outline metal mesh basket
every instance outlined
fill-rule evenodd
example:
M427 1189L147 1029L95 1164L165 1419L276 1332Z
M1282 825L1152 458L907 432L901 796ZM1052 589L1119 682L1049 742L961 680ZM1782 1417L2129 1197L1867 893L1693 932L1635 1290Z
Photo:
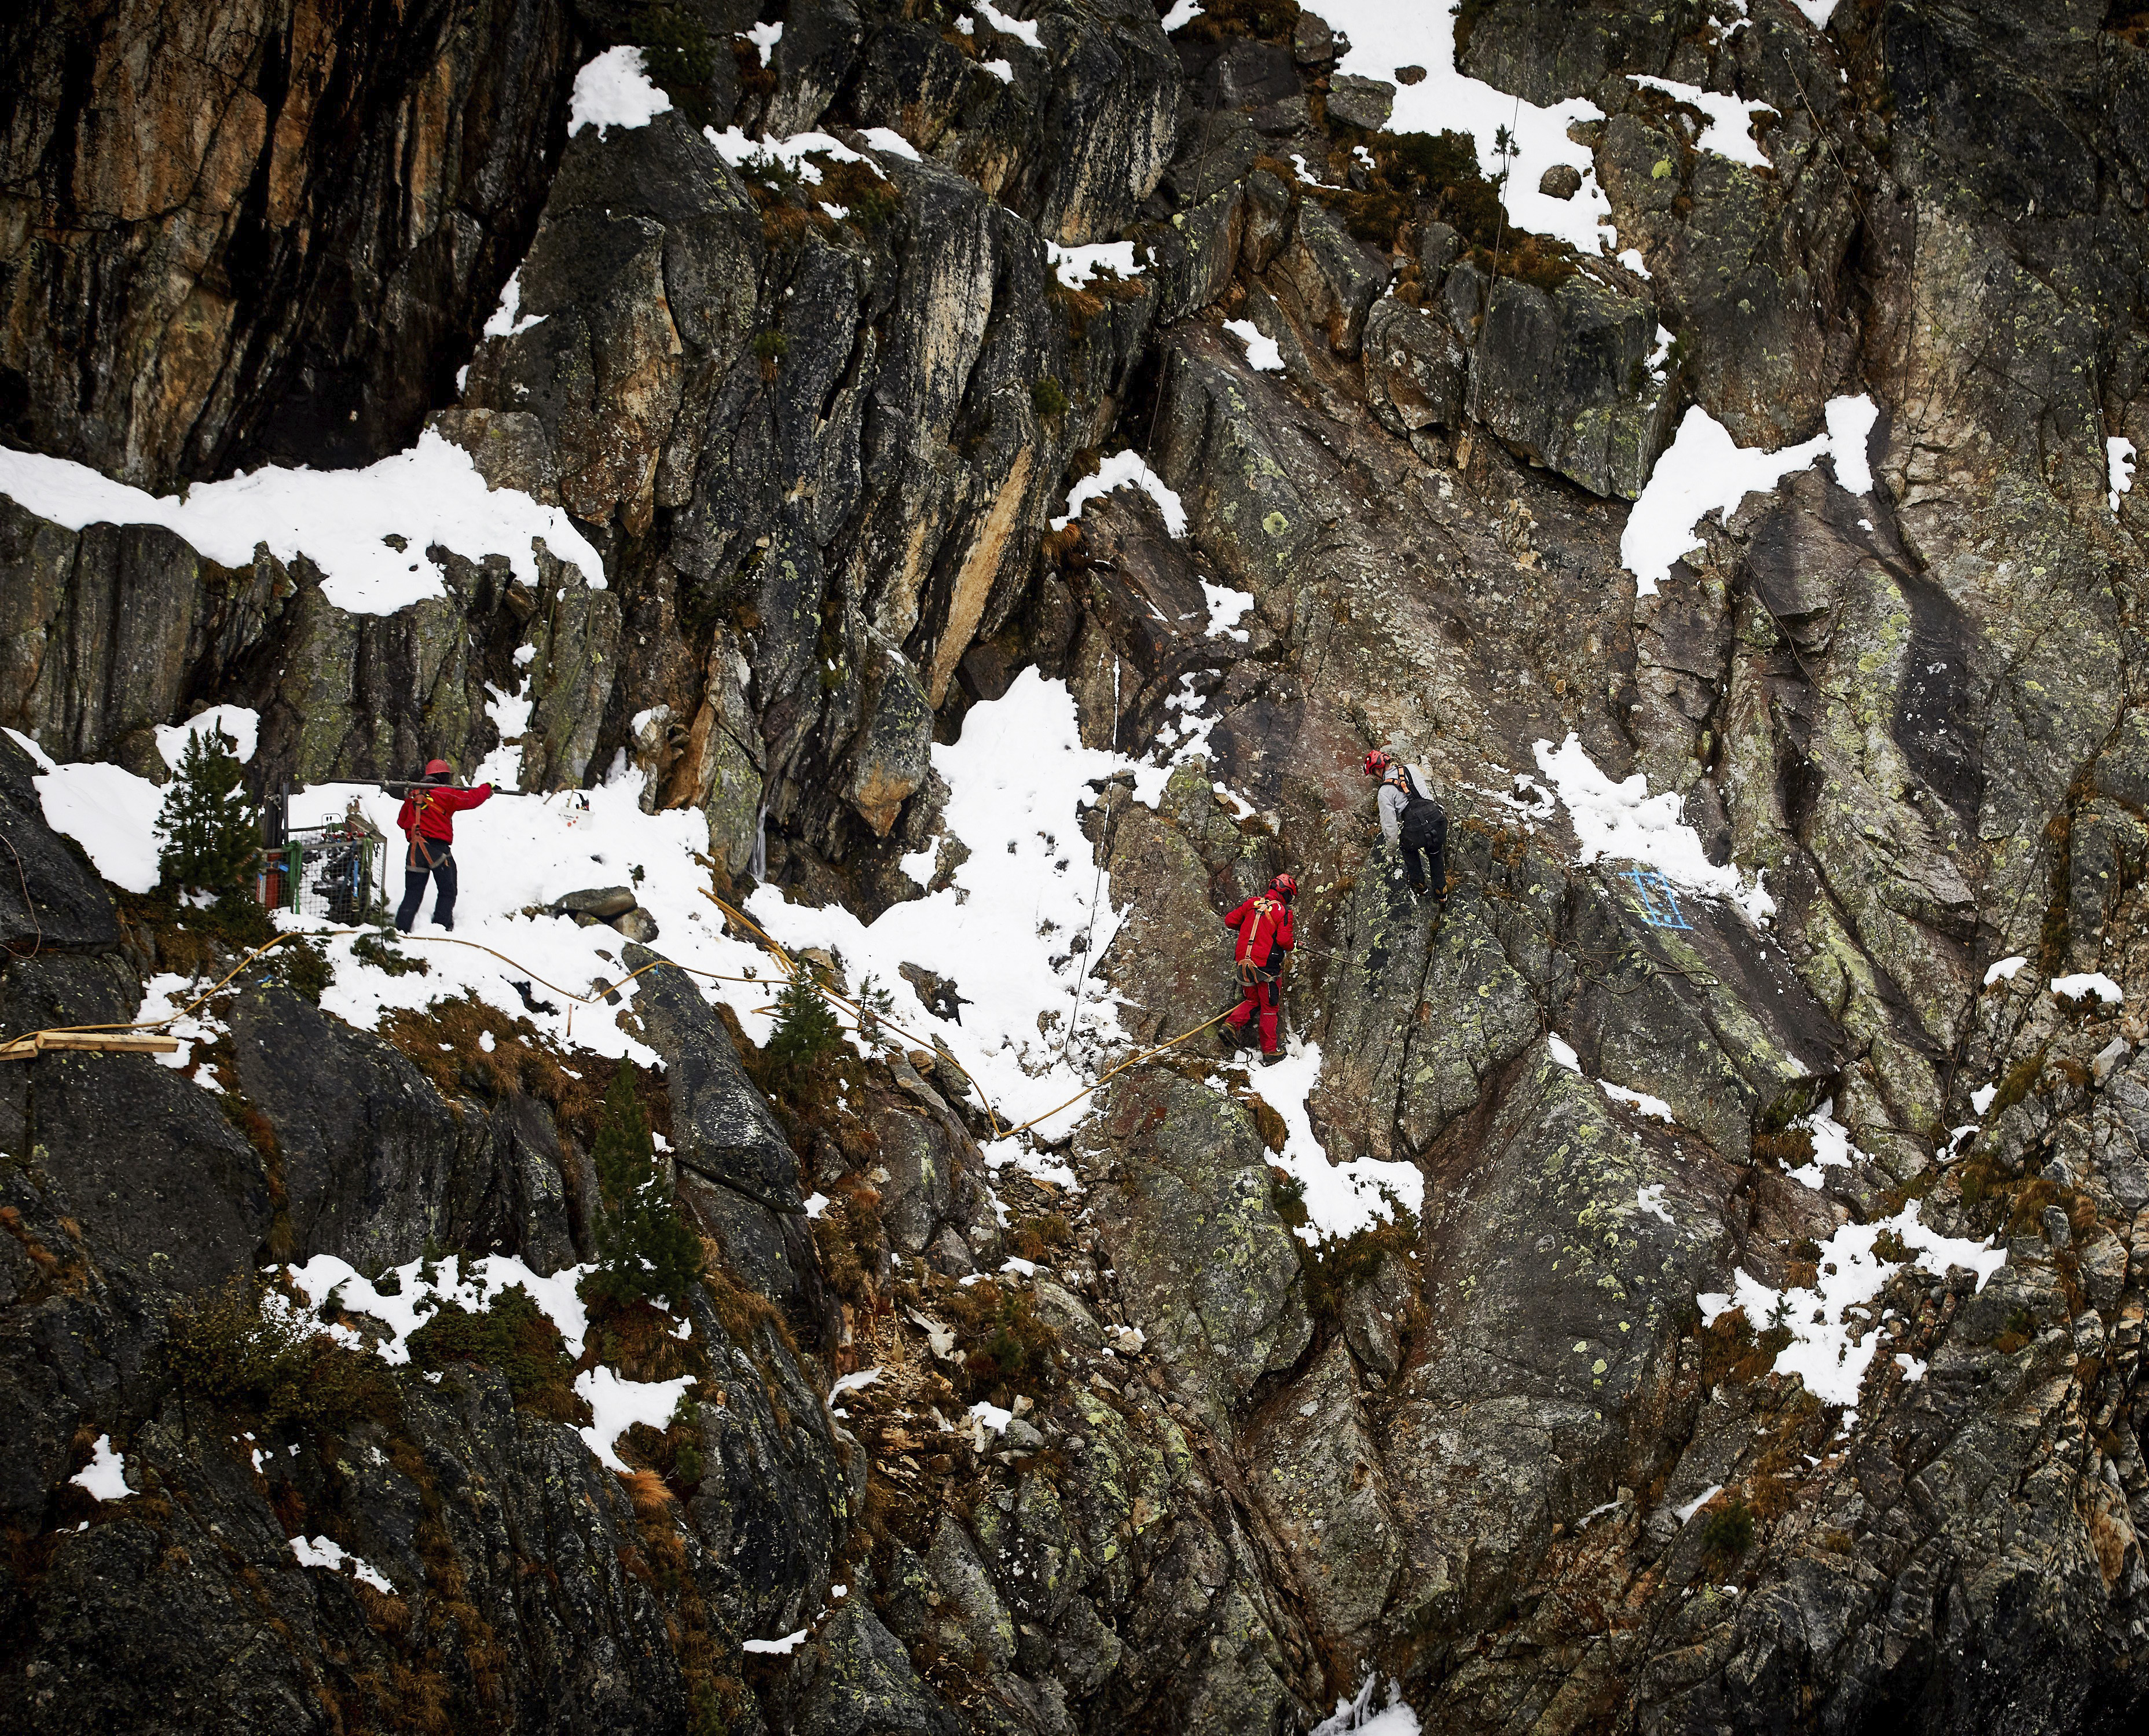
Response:
M350 836L340 828L294 828L273 853L269 882L274 906L338 924L356 924L374 914L385 904L384 845L378 838Z

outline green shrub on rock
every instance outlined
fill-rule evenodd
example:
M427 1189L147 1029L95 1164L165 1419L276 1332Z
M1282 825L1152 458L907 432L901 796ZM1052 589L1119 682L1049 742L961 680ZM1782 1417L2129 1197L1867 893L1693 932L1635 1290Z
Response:
M657 1163L653 1139L629 1068L620 1068L604 1100L591 1155L603 1201L596 1233L599 1268L583 1280L580 1289L586 1300L623 1304L662 1296L675 1303L682 1299L702 1270L702 1251L699 1240L684 1220Z

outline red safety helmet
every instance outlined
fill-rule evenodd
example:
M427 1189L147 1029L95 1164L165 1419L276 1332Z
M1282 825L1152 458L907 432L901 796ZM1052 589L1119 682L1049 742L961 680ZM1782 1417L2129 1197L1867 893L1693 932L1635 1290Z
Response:
M1363 762L1363 768L1366 775L1377 777L1385 774L1392 763L1388 755L1376 748L1367 752Z
M1298 884L1295 878L1286 873L1276 876L1271 883L1269 892L1281 897L1287 903L1294 898L1298 889Z
M453 769L449 762L442 759L433 759L425 765L424 776L430 777L451 777Z

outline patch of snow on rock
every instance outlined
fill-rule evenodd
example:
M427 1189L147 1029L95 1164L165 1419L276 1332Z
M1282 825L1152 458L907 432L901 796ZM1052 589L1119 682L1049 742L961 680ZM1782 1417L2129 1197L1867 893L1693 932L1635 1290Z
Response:
M1226 321L1222 329L1239 340L1245 349L1249 366L1257 371L1283 371L1284 364L1277 341L1261 334L1251 320L1241 319Z
M123 1500L134 1492L125 1482L124 1457L113 1448L108 1434L100 1434L93 1444L92 1462L68 1480L70 1484L82 1488L102 1503Z
M1373 78L1397 86L1387 129L1398 133L1463 131L1474 136L1481 170L1497 184L1505 167L1496 150L1499 129L1509 128L1519 149L1505 176L1502 197L1511 222L1522 230L1551 235L1594 255L1599 249L1598 229L1609 214L1609 201L1595 180L1593 153L1568 136L1573 123L1603 119L1603 110L1585 98L1573 98L1544 108L1459 72L1455 60L1455 16L1442 0L1323 0L1317 11L1333 28L1349 36L1351 48L1336 66L1336 73ZM1579 172L1583 189L1568 200L1556 199L1538 190L1546 171L1563 164ZM1424 68L1427 76L1413 85L1399 85L1397 70L1412 65Z
M590 126L596 127L601 139L615 126L630 129L640 128L672 108L671 100L647 75L642 48L624 44L606 51L585 65L577 74L571 98L570 138Z
M2053 979L2050 984L2051 992L2058 998L2080 999L2093 996L2107 1005L2123 1003L2124 993L2119 984L2104 973L2078 973Z
M1184 536L1188 520L1180 498L1132 449L1125 449L1104 460L1098 471L1081 480L1069 493L1066 514L1050 521L1051 528L1058 531L1080 515L1085 503L1121 487L1134 486L1148 494L1160 508L1169 535L1175 540Z
M347 613L385 615L446 592L426 550L438 545L476 561L496 553L534 590L541 582L532 543L541 539L552 556L576 565L592 589L606 585L601 560L562 509L540 504L521 491L489 488L468 453L429 428L413 448L359 470L327 471L269 466L222 481L195 484L181 496L158 496L106 478L88 466L40 455L0 448L0 490L27 509L72 530L98 522L162 525L220 566L245 567L262 545L286 565L304 554L321 571L324 599Z
M1652 76L1628 73L1630 83L1660 92L1703 113L1708 122L1694 141L1695 146L1750 167L1766 168L1772 166L1752 134L1752 121L1756 115L1779 113L1772 104L1707 91L1697 87Z
M235 704L225 704L209 708L177 726L158 726L154 732L160 757L173 771L179 770L189 737L199 731L219 731L231 741L235 756L241 763L250 762L257 749L260 714L254 709Z
M1853 494L1868 493L1873 486L1865 445L1878 412L1870 396L1832 400L1826 410L1827 430L1809 440L1774 452L1739 447L1727 430L1698 404L1689 407L1670 446L1661 455L1628 517L1621 541L1621 562L1636 577L1638 597L1655 595L1673 565L1699 546L1695 529L1710 512L1733 513L1747 494L1769 492L1788 475L1829 455L1839 485Z
M1650 796L1642 772L1615 782L1596 766L1576 734L1571 733L1557 749L1543 739L1534 743L1538 765L1568 811L1578 844L1578 861L1584 865L1601 860L1627 861L1657 870L1675 886L1692 892L1738 899L1749 895L1735 866L1710 863L1698 833L1681 820L1682 798L1673 791Z

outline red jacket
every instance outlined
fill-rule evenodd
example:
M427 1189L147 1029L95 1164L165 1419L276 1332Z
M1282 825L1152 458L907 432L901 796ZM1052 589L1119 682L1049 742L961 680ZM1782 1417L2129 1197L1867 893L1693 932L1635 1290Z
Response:
M396 823L407 837L415 833L426 838L451 844L453 840L453 816L456 812L476 808L490 798L494 787L490 782L469 789L459 789L446 785L425 786L405 798Z
M1271 963L1275 951L1289 951L1294 944L1292 916L1289 905L1264 893L1247 898L1222 918L1225 924L1239 931L1234 960L1266 968Z

